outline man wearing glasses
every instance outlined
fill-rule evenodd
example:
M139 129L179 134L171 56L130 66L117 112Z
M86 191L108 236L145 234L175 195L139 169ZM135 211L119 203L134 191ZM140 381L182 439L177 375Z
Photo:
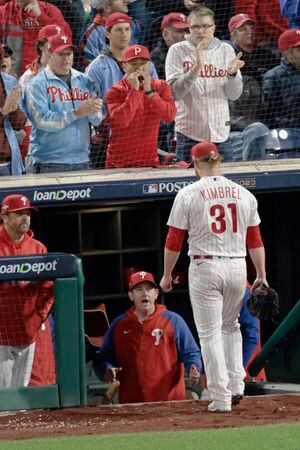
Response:
M190 148L198 142L207 141L213 142L218 146L220 153L226 161L233 159L231 146L225 146L222 152L222 143L228 139L230 131L228 100L237 100L241 94L243 88L242 77L239 69L243 67L244 63L241 59L242 53L235 54L233 48L228 44L214 37L215 27L213 11L205 7L201 7L189 13L188 20L190 35L186 40L173 45L169 50L166 60L166 78L171 86L173 95L176 101L177 113L175 121L175 128L177 141L176 152L178 158L190 162Z

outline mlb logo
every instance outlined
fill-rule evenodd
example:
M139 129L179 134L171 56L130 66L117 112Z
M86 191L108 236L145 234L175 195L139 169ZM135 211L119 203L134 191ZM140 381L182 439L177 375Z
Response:
M159 191L159 185L156 183L152 184L144 184L143 187L143 193L145 194L149 194L158 193Z

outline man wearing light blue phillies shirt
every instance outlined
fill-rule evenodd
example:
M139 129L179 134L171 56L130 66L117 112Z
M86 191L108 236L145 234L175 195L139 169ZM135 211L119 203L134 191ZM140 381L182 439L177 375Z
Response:
M121 13L114 13L110 15L106 21L106 35L109 41L109 47L102 50L98 57L86 68L86 75L93 80L103 99L105 101L106 94L109 88L120 81L124 77L125 73L122 65L123 55L131 40L131 29L132 19L128 15ZM150 72L150 76L155 79L159 79L153 63L151 63Z
M30 149L33 161L33 172L38 173L83 170L89 168L90 142L90 124L97 126L102 122L102 99L98 98L98 92L94 84L88 77L72 68L73 60L73 45L68 36L60 34L49 39L49 63L45 70L41 72L26 86L23 96L24 108L32 124L32 130L30 140Z

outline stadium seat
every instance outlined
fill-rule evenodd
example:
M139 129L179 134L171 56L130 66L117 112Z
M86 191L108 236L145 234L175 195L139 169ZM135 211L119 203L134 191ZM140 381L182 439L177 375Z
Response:
M263 140L266 151L266 155L271 157L278 158L285 158L300 157L300 134L299 130L295 129L287 128L279 128L277 129L273 129L267 134L263 138L259 138Z

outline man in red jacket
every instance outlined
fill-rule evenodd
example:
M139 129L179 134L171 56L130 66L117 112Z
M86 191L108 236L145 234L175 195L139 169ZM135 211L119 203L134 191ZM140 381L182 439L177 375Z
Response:
M174 120L176 111L175 103L172 96L170 87L165 80L154 80L149 76L150 64L150 55L148 49L140 45L133 45L126 49L123 59L123 67L127 76L109 90L106 97L111 133L107 154L106 163L107 168L139 167L154 166L158 164L157 144L160 121L170 122Z
M158 286L150 272L140 271L130 275L128 296L134 305L125 313L119 316L113 321L105 336L103 344L94 361L94 365L96 372L100 378L104 378L107 382L112 383L118 378L120 382L119 403L155 402L162 401L185 400L184 366L187 371L190 385L198 383L201 371L203 371L200 351L185 321L177 313L167 310L165 306L156 302L159 294Z
M0 7L0 18L2 39L10 47L13 52L12 57L12 71L19 76L26 70L26 66L31 63L37 57L35 44L40 29L46 25L51 24L55 24L63 28L66 34L71 38L72 34L70 27L64 19L60 10L55 6L49 3L37 0L12 0Z
M49 322L47 318L53 302L53 285L51 281L29 281L5 281L0 284L0 387L17 387L30 385L55 384L54 359ZM2 225L0 225L0 256L15 256L46 253L46 247L40 242L33 238L33 232L29 229L31 211L37 209L30 206L29 198L17 194L5 197L2 203L1 212Z

